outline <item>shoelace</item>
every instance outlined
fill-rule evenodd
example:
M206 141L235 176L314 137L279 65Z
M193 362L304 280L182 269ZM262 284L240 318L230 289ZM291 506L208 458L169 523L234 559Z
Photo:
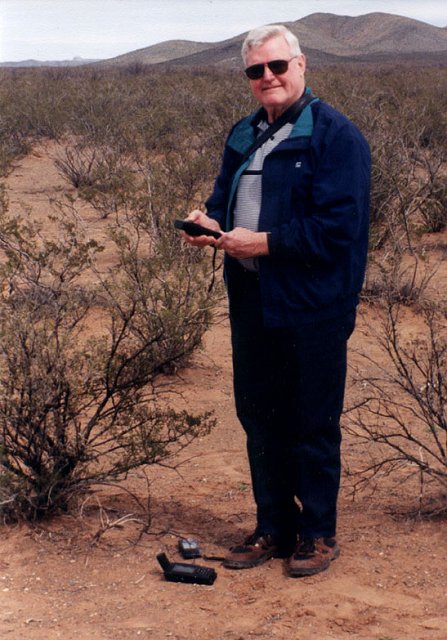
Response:
M297 548L296 550L296 554L306 554L313 553L315 550L315 545L314 540L310 539L311 540L303 540L299 543Z

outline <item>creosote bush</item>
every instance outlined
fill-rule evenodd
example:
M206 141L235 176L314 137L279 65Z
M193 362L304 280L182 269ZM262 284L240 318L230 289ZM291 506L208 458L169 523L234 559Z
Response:
M214 419L208 414L193 415L183 410L174 410L165 400L159 376L184 363L198 346L211 318L212 302L206 286L207 273L203 263L181 243L168 224L161 223L157 234L144 221L127 219L110 232L116 244L116 263L107 270L98 268L97 259L100 248L94 240L83 237L78 219L65 208L52 223L56 235L50 236L48 223L43 227L11 218L4 212L0 221L0 247L5 257L1 270L2 296L0 300L0 516L5 520L21 518L35 519L68 507L72 499L96 483L124 476L128 471L141 465L159 462L211 428Z
M136 172L123 154L116 150L98 146L94 147L79 144L66 147L63 153L55 160L55 164L60 174L64 176L78 191L80 197L87 201L105 218L112 213L117 213L120 209L125 208L127 203L138 190L138 182Z
M372 155L372 182L370 243L372 250L392 246L400 250L412 245L412 237L416 231L439 231L445 228L445 218L439 212L445 212L445 174L447 142L447 101L445 69L432 67L410 69L403 66L396 69L385 67L377 69L373 72L368 68L353 68L351 78L345 67L342 80L337 72L320 70L311 75L311 83L316 93L344 112L360 127L370 144Z
M355 384L352 390L352 396L358 390L357 401L345 410L345 427L362 445L362 463L356 474L357 486L397 471L401 482L414 475L420 483L422 496L427 485L434 482L445 489L447 485L447 381L445 373L447 369L447 309L427 304L422 311L423 330L419 331L416 336L404 336L405 316L406 310L400 302L389 299L381 306L379 329L373 333L375 343L379 348L380 355L373 355L365 350L361 354L361 358L355 374Z
M361 295L361 299L368 304L373 304L377 302L382 305L384 300L388 304L395 303L411 307L418 312L427 305L427 290L436 276L439 264L430 268L425 264L422 252L418 253L406 254L397 251L386 256L380 255L379 253L370 255L369 266Z

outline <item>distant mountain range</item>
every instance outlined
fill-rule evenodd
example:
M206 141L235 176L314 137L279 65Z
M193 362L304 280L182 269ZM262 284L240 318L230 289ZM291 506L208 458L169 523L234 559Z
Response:
M343 62L402 62L447 64L447 27L441 28L414 19L383 13L372 13L357 17L342 16L325 13L315 13L294 22L285 23L298 37L311 65L318 66ZM224 68L240 68L240 49L245 33L217 43L207 43L182 40L170 40L102 61L89 61L77 59L61 62L46 62L28 61L21 63L0 63L0 66L70 66L88 63L103 66L125 66L138 64L164 66L216 66Z
M15 68L34 67L72 67L90 64L101 61L94 59L85 59L80 57L76 57L70 60L52 61L43 61L31 59L20 61L0 62L0 67L11 67Z

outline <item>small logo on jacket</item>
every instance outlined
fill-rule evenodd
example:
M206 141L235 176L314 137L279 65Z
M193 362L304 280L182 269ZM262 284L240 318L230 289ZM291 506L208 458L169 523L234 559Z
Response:
M299 161L295 163L295 168L301 168L302 164L302 163L303 162Z

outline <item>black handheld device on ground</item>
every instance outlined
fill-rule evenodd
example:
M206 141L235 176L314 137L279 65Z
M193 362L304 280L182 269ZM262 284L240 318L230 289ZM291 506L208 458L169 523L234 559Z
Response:
M212 568L196 565L184 563L171 563L168 559L165 553L159 553L156 557L163 570L164 574L166 580L174 582L190 583L206 585L212 585L217 577L216 571Z
M176 219L174 223L175 228L183 231L189 235L195 237L202 235L212 236L217 239L222 235L220 232L190 221L186 220L182 220Z

